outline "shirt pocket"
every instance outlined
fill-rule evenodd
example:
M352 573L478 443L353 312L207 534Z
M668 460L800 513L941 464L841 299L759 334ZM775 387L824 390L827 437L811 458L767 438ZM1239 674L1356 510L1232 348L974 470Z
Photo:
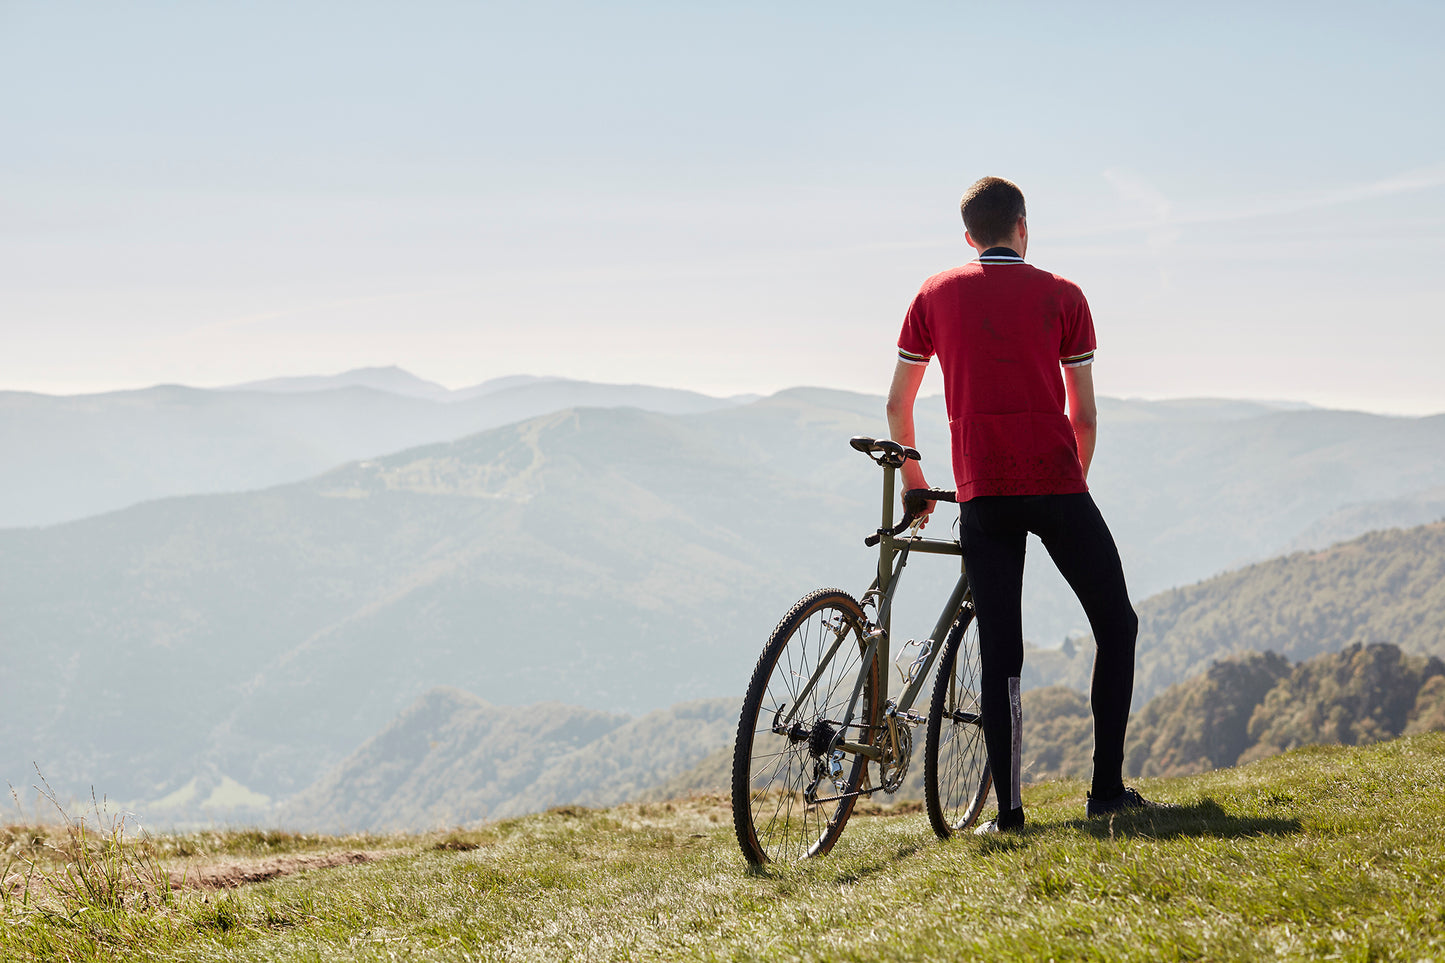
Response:
M1037 436L1036 417L1032 412L1011 413L977 413L966 418L962 435L964 455L990 463L1000 459L1012 461L1019 453L1033 451L1036 447Z

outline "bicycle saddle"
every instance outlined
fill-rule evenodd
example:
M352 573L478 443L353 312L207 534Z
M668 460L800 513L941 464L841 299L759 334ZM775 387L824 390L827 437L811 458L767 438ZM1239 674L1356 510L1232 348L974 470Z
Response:
M850 439L850 445L856 450L866 454L878 464L887 467L900 468L906 460L921 461L921 456L916 449L902 446L890 440L873 438L859 435Z

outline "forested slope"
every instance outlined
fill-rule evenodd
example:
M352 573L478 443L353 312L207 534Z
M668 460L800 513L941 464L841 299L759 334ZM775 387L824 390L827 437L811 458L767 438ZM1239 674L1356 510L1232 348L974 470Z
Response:
M1406 734L1445 728L1445 665L1438 657L1405 655L1395 644L1355 644L1340 652L1325 653L1293 666L1277 653L1251 653L1222 660L1149 701L1130 721L1125 762L1127 776L1185 776L1255 760L1307 745L1365 745ZM1072 689L1056 685L1024 693L1024 765L1032 781L1065 776L1089 778L1094 735L1086 696Z
M1445 655L1445 522L1410 529L1375 532L1318 552L1297 554L1249 567L1201 584L1160 593L1141 608L1140 694L1147 695L1175 680L1188 677L1228 652L1275 651L1296 661L1358 643L1394 643L1406 652Z
M1412 528L1374 532L1320 551L1300 552L1256 564L1187 586L1161 592L1136 605L1140 618L1135 705L1208 668L1213 661L1232 653L1275 652L1297 661L1357 644L1391 643L1410 653L1445 656L1445 521ZM1025 685L1062 684L1086 690L1094 647L1089 641L1025 665Z
M547 702L520 708L493 705L460 690L442 687L425 694L332 771L292 799L278 812L277 821L290 828L338 830L416 830L519 815L563 804L602 806L624 802L690 768L735 731L738 703L731 699L694 700L636 718Z

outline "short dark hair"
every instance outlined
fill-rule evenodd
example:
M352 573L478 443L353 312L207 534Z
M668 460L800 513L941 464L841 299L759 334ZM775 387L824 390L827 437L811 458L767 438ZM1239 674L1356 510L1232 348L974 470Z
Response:
M1024 195L1014 183L999 177L985 176L969 187L962 197L960 208L965 227L976 243L987 246L1001 243L1012 235L1018 220L1026 215Z

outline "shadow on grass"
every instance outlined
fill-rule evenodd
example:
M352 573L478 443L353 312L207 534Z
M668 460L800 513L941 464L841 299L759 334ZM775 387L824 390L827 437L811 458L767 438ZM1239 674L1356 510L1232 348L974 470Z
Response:
M1216 802L1208 798L1168 809L1123 811L1103 817L1070 820L1058 825L1077 830L1097 838L1151 838L1162 839L1186 836L1222 838L1238 838L1269 835L1276 836L1298 833L1303 827L1299 819L1291 817L1236 816L1228 813Z
M834 877L834 882L841 884L853 884L873 875L892 871L897 864L921 851L933 838L882 847L868 855L863 862L851 865ZM754 878L784 881L792 878L792 871L802 863L784 864L771 863L764 865L747 864L743 869L744 874ZM825 865L829 856L811 858L801 862L814 865Z
M928 840L918 840L880 849L865 862L853 865L836 876L834 880L837 884L844 885L854 884L876 874L889 872L895 869L897 864L921 851L927 844Z
M1288 817L1236 816L1228 813L1215 800L1205 798L1194 803L1179 805L1170 809L1123 811L1109 816L1044 823L1028 823L1019 830L975 838L965 835L960 839L973 839L980 856L1009 853L1028 848L1032 837L1042 837L1061 829L1072 829L1100 839L1165 839L1181 837L1244 838L1262 836L1282 836L1301 832L1304 826L1298 818ZM938 842L931 836L886 847L837 875L834 881L840 884L853 884L873 875L892 871L897 864ZM769 864L765 866L746 866L744 873L759 878L786 880L788 868Z

